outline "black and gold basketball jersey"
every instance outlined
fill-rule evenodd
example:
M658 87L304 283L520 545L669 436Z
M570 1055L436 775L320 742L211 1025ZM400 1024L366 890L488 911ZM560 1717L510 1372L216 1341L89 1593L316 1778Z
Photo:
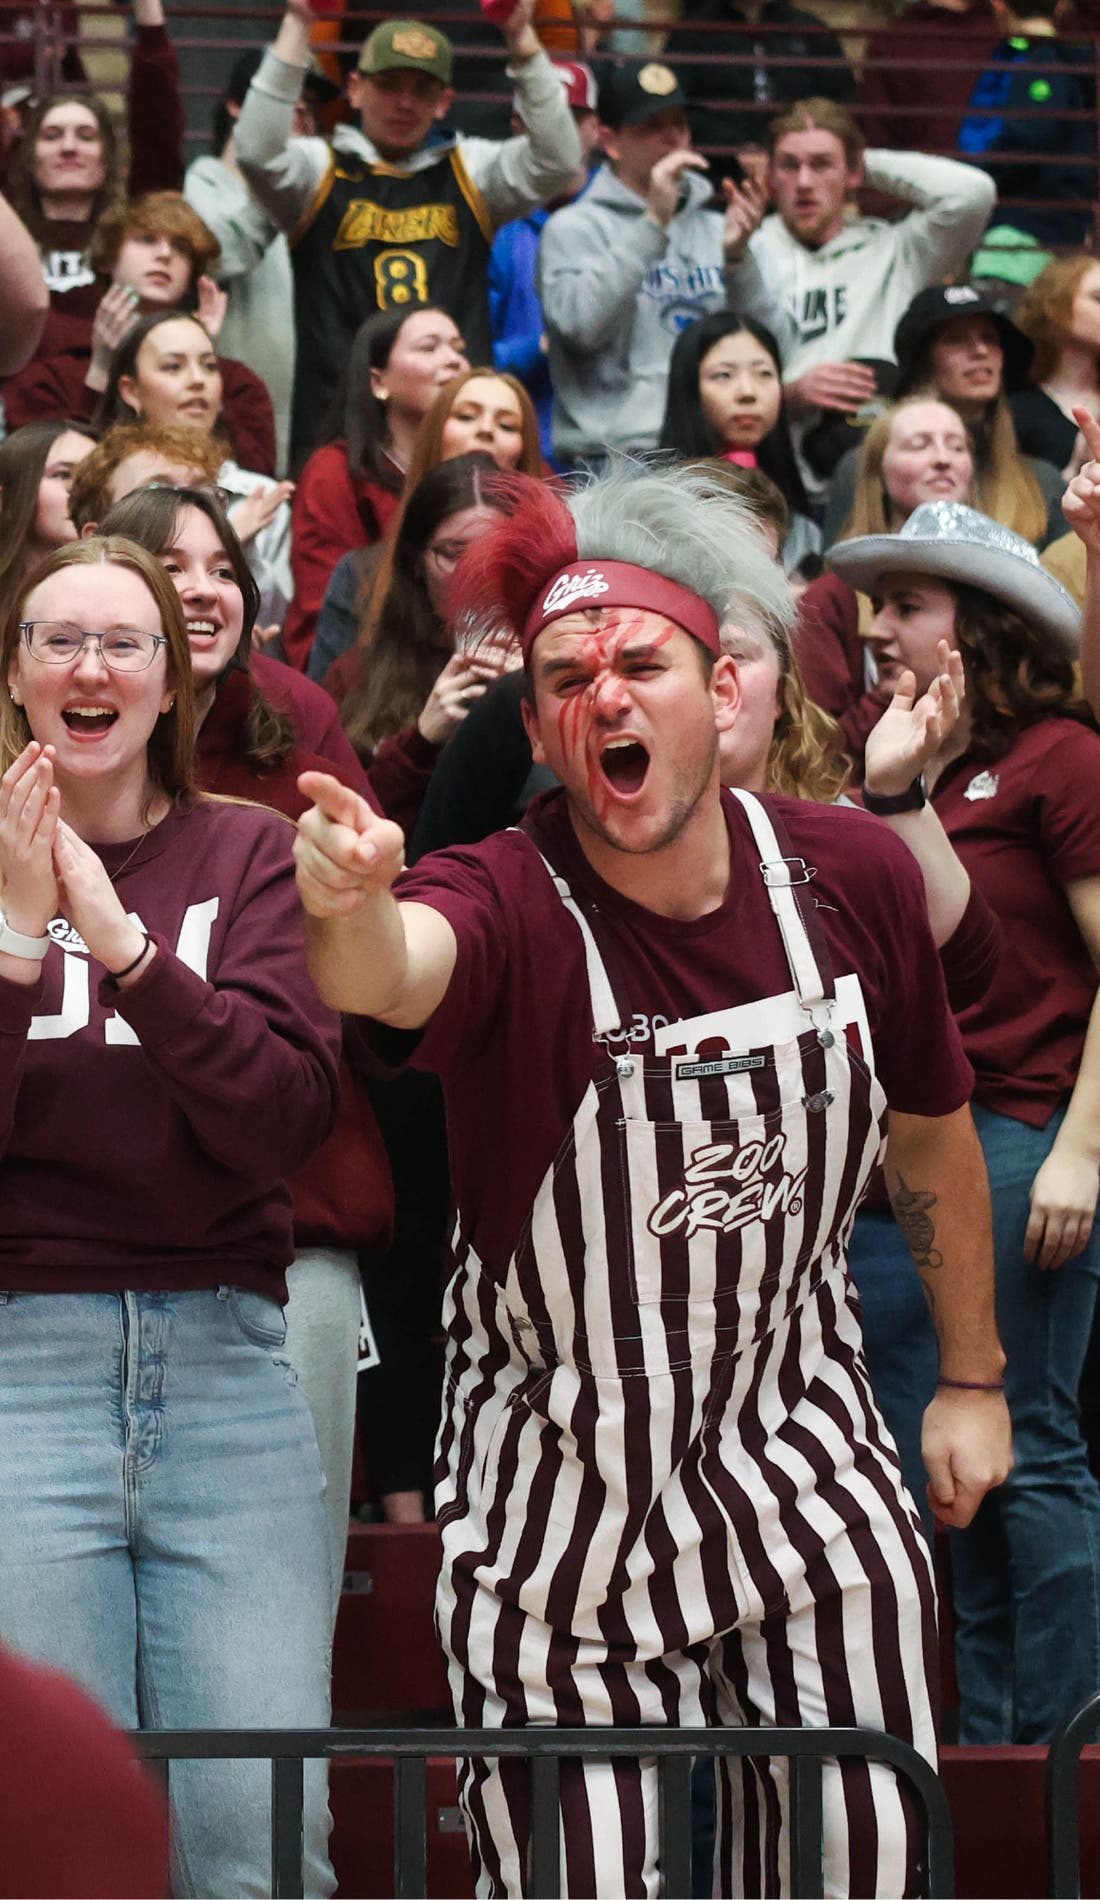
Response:
M446 147L436 163L411 172L337 148L304 221L291 237L296 283L297 359L293 421L294 459L309 451L338 383L351 341L362 322L376 311L438 305L449 313L462 330L472 364L492 362L487 277L492 232L483 198L469 176L457 147Z

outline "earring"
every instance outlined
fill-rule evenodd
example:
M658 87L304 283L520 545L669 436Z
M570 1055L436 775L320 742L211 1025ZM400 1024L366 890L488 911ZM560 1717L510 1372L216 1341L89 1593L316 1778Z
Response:
M388 390L380 389L375 392L377 400L384 403L388 400Z
M19 691L14 686L9 689L11 699L14 704L19 706L23 703Z
M173 693L169 696L165 711L166 713L171 711L174 707L176 699L175 693Z

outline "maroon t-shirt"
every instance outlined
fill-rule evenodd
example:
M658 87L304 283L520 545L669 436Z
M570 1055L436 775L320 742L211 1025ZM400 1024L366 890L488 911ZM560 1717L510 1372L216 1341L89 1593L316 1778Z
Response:
M341 1024L319 1001L305 965L304 920L293 882L291 824L268 810L201 800L189 811L174 811L140 842L96 847L127 911L155 936L159 951L137 983L119 991L68 925L57 919L38 982L26 987L0 977L0 1288L25 1292L204 1287L229 1282L284 1297L284 1269L293 1257L288 1177L322 1143L335 1113Z
M975 1097L987 1106L1042 1129L1074 1087L1098 976L1065 896L1065 884L1100 874L1100 734L1072 719L1052 716L1020 731L1007 754L988 766L966 754L946 768L933 792L934 806L964 866L1001 921L1001 945L995 978L983 997L959 1017L964 1043L976 1073Z
M451 920L458 939L458 961L447 995L419 1039L412 1061L440 1073L445 1086L455 1194L473 1243L488 1266L503 1272L523 1223L592 1077L593 1037L582 937L560 900L529 836L510 830L473 847L431 854L401 879L396 895L430 905ZM946 998L940 962L931 936L920 873L910 853L889 830L862 812L783 798L765 801L782 816L794 850L817 868L811 888L837 979L854 972L861 986L877 1071L891 1105L903 1112L940 1117L968 1101L973 1081ZM595 875L576 842L563 793L555 790L530 808L540 847L571 884L599 906L599 942L625 984L631 1047L653 1053L653 1036L667 1025L792 991L792 979L747 818L732 794L722 794L731 837L732 876L720 909L692 922L670 920L620 896Z

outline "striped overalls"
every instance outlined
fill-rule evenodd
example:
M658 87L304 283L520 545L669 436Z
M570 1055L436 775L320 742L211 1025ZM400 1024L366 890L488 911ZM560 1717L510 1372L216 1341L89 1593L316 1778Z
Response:
M438 1610L459 1720L466 1724L864 1724L889 1730L933 1757L934 1604L927 1552L869 1388L843 1250L848 1229L881 1145L886 1099L838 1024L831 973L793 885L806 869L785 855L765 805L742 793L793 980L791 996L759 1007L787 1013L790 1035L730 1046L708 1016L702 1053L683 1022L663 1033L668 1053L641 1057L617 1033L623 1014L588 918L548 864L564 909L584 939L594 1033L592 1078L500 1283L488 1275L456 1225L456 1271L448 1295L449 1364L436 1501L445 1546ZM652 1764L562 1764L562 1863L571 1895L656 1894L656 1774ZM827 1893L904 1896L919 1889L919 1829L891 1771L853 1763L825 1771ZM718 1891L748 1895L786 1892L785 1763L758 1761L721 1776L716 1875ZM467 1771L462 1789L481 1895L522 1894L526 1867L526 1776L521 1766L482 1762Z

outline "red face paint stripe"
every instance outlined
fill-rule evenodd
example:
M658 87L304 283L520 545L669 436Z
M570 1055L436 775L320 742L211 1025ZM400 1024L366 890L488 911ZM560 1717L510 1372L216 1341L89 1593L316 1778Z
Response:
M544 588L527 615L522 638L524 661L528 664L534 639L552 621L585 608L630 607L659 613L672 620L716 656L721 652L718 617L701 597L689 589L643 567L621 562L577 561L561 569Z

